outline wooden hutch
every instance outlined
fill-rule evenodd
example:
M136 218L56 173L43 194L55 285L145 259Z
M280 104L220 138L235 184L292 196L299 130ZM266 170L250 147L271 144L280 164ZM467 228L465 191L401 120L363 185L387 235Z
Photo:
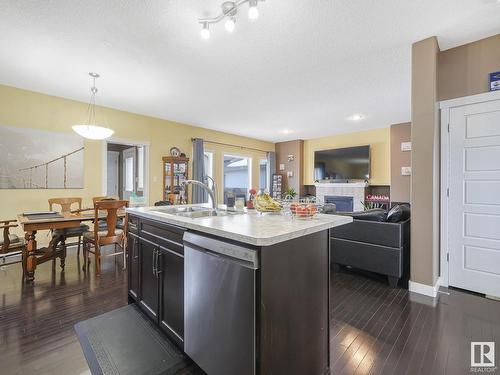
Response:
M181 184L188 179L189 167L189 158L185 157L164 156L162 159L163 161L163 201L169 201L173 204L184 204L188 203L188 190L183 191Z

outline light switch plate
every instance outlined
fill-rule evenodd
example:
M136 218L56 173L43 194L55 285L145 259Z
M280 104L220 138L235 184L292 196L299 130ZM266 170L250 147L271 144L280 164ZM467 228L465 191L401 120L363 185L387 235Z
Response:
M407 167L401 167L401 175L404 176L410 176L411 174L411 167L409 166Z
M401 142L401 151L405 152L406 151L411 151L412 149L412 142Z
M287 173L287 177L293 177L293 172L292 171L288 171Z
M279 164L279 169L280 171L284 171L285 169L285 165L283 164Z

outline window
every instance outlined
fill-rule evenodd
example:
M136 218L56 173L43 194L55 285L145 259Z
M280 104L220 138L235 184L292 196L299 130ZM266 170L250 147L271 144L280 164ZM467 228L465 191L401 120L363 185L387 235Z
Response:
M205 152L204 153L204 175L209 177L214 178L213 174L213 165L214 153L212 152L207 151Z
M251 161L249 158L235 155L224 155L224 203L227 203L227 198L228 194L232 194L236 197L247 197L248 191L250 187L251 180L250 182Z
M259 162L259 189L262 191L269 191L268 176L268 170L267 159L261 159Z

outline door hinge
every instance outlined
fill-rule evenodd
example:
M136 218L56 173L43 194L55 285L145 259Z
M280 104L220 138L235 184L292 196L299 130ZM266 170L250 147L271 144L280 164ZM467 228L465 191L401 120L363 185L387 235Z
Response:
M447 252L446 257L447 262L449 262L449 252L448 254Z
M449 189L448 187L446 193L447 197L449 197Z
M447 128L448 134L450 131L450 123L448 123Z

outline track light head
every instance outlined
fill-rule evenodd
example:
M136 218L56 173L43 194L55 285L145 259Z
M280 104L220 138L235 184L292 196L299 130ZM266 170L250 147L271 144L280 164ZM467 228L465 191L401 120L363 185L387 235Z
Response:
M211 38L210 37L209 23L207 22L203 22L202 25L201 33L201 37L206 40L207 39Z
M234 32L236 20L234 16L232 16L228 18L225 23L225 29L230 33Z
M259 12L257 6L258 1L256 0L250 0L249 3L249 5L248 16L250 20L255 20L258 18L259 14Z

